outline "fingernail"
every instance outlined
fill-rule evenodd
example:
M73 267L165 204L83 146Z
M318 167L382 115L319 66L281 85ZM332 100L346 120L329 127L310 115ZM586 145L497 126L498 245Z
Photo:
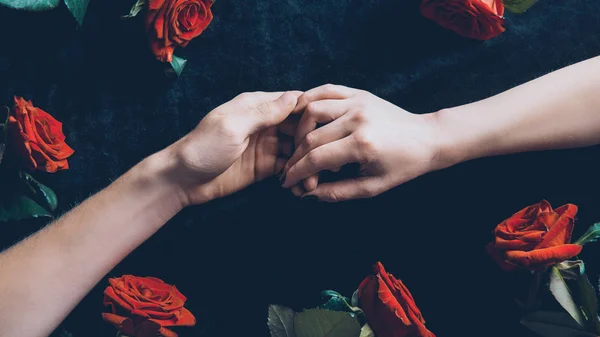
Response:
M314 201L319 201L318 197L317 197L313 195L307 195L309 196L305 196L301 198L302 200L311 201L311 202Z
M279 178L280 183L281 183L285 182L287 173L283 173L285 174L282 174Z

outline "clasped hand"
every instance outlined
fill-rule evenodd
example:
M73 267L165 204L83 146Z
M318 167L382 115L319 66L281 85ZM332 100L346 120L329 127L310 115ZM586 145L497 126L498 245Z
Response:
M273 93L258 92L242 94L211 111L193 131L165 150L171 163L169 173L170 181L177 185L187 204L199 204L231 194L261 180L279 173L283 188L291 188L295 195L303 197L315 197L322 201L336 202L350 199L372 197L429 171L442 168L437 159L436 126L434 114L415 115L365 91L334 85L324 85L303 93L294 91ZM345 164L357 163L361 170L355 177L319 184L319 173L327 170L336 172Z

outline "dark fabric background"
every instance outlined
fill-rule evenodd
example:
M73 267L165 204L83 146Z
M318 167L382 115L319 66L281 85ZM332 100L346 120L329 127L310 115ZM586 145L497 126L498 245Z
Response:
M523 16L507 14L507 32L485 43L463 39L422 18L416 0L218 1L213 8L215 19L207 31L179 53L190 61L178 81L165 80L161 64L154 60L148 47L141 19L122 21L118 16L127 13L133 1L91 1L84 25L78 31L65 6L48 13L26 13L0 9L0 104L10 105L14 94L26 97L64 122L68 142L75 150L68 171L38 177L58 192L60 212L64 212L110 183L144 157L163 148L191 130L207 112L243 91L305 90L327 82L362 88L417 114L479 100L565 66L600 54L600 2L593 0L543 0ZM271 179L225 199L184 210L110 273L154 276L176 285L188 298L188 306L199 320L196 327L179 329L180 336L266 336L267 304L280 303L299 309L316 305L322 289L335 289L350 296L378 259L411 289L432 331L439 336L528 336L527 331L519 326L520 313L513 298L528 286L521 277L504 275L483 251L494 225L523 207L546 197L555 207L571 201L581 207L575 237L600 218L598 147L481 159L423 176L376 198L333 205L299 201ZM115 330L101 320L103 278L63 324L76 337L114 336ZM6 247L45 224L43 220L0 224L1 245ZM583 253L592 282L597 285L600 244L586 246Z

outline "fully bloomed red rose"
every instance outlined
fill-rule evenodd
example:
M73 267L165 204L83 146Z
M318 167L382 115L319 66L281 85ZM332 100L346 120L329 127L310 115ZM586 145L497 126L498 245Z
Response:
M574 225L574 219L578 209L574 204L567 204L554 210L548 202L544 200L539 203L527 207L516 213L498 225L494 231L495 239L485 248L492 257L503 269L508 271L520 267L535 271L543 270L552 265L574 257L581 252L582 246L570 243L571 235Z
M184 47L194 38L200 35L208 26L212 22L213 16L211 10L214 0L148 0L148 10L146 18L146 27L152 51L159 60L163 62L171 62L175 47Z
M64 170L69 168L67 158L71 156L74 152L65 142L65 136L62 130L62 124L46 112L32 105L31 101L27 101L19 97L14 97L15 105L8 121L10 138L10 145L16 153L23 161L28 169L32 171L37 170L53 173L59 170Z
M501 0L423 0L421 7L421 11L424 16L445 28L451 30L464 37L480 40L487 40L501 34L506 29L503 27L504 19L502 18L504 11L504 6Z
M195 318L191 312L184 307L186 297L178 291L176 287L165 283L159 279L151 277L140 277L125 275L121 277L109 279L110 286L104 290L104 305L110 307L111 312L102 314L104 320L118 328L121 332L129 337L175 337L178 335L167 327L179 326L193 326L196 322Z
M364 313L368 323L375 333L377 337L434 337L436 336L425 327L425 321L410 292L400 280L396 279L393 275L386 272L382 264L379 261L374 267L374 271L375 275L370 275L363 280L358 289L358 295L360 306Z

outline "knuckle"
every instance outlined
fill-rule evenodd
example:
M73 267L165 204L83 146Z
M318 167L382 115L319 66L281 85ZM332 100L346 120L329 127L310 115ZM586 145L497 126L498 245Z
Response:
M328 189L325 193L325 198L333 202L341 201L342 200L339 194L336 190L332 189Z
M307 154L306 159L307 163L311 166L314 167L318 166L320 160L320 156L317 151L312 151Z
M272 111L272 107L270 102L262 102L256 107L256 111L261 115L267 117L271 116Z
M197 156L198 156L196 147L194 147L192 143L188 141L183 141L178 147L177 155L180 160L186 165L184 166L192 167L196 166L197 160Z
M248 92L244 92L235 97L235 99L240 101L242 102L246 102L250 101L253 94Z
M373 95L369 92L364 90L358 90L355 96L361 99L361 100L365 100L371 97Z
M373 197L377 195L377 190L371 186L365 185L366 186L362 186L359 190L360 196L364 197L369 198Z
M356 112L353 113L351 118L353 122L358 124L362 124L367 121L367 117L364 109L359 105L360 106L355 106L356 110L357 108Z
M317 140L314 132L309 132L304 138L303 142L306 148L310 149L311 148L315 145Z
M317 110L317 105L319 105L315 102L310 102L306 107L304 113L310 116L314 115L315 114Z
M363 133L359 132L358 132L353 135L353 136L357 146L360 148L367 148L371 146L372 144L370 137Z
M323 90L327 92L333 92L337 91L338 87L337 85L330 83L326 83L328 84L323 85Z
M221 118L220 120L216 122L214 126L219 134L224 137L230 139L237 138L238 134L237 128L236 127L234 123L228 118Z
M357 132L352 135L352 136L354 139L354 141L359 148L367 147L371 144L371 140L368 136L361 132Z
M373 141L370 137L362 133L358 133L353 136L356 144L357 152L357 159L361 162L367 162L376 157L376 153L377 151Z
M274 118L273 111L272 103L270 102L264 102L258 105L254 108L251 108L251 112L257 115L258 119L263 123L271 123L272 119Z

